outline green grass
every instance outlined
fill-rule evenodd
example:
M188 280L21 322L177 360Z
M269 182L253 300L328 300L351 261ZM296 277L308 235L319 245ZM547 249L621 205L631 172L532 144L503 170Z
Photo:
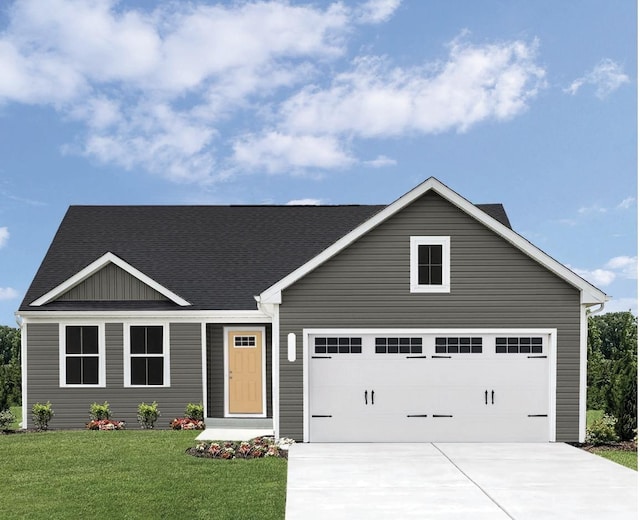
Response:
M20 406L12 406L11 405L10 410L13 414L15 416L15 420L9 427L9 429L15 430L20 428L20 423L22 420L22 407Z
M587 410L587 428L588 428L597 420L598 420L602 419L604 415L604 411L602 410Z
M232 519L284 519L286 487L286 460L272 458L228 461L195 458L186 454L184 450L194 445L197 431L135 431L67 431L5 435L0 437L0 458L4 484L0 497L0 515L4 518L44 518L49 519L97 517L131 519L149 518Z
M617 450L595 450L594 453L622 465L634 470L638 471L638 461L637 452Z

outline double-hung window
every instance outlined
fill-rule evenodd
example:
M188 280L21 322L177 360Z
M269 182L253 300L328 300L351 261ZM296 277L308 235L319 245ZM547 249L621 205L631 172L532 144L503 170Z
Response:
M169 386L169 351L167 333L164 325L130 325L126 328L125 337L125 386Z
M450 293L450 236L411 236L410 241L410 292Z
M60 387L105 387L105 353L103 328L99 325L73 325L61 324L60 329Z

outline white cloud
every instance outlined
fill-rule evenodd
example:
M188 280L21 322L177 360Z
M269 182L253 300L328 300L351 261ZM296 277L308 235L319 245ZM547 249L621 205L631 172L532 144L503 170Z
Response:
M510 119L526 109L528 100L532 98L543 84L544 71L534 63L536 45L530 45L520 42L475 46L456 39L450 46L450 53L446 62L408 69L394 68L385 59L378 57L362 57L355 60L350 71L337 75L328 89L307 87L284 103L281 109L282 127L297 132L348 134L364 138L396 136L414 132L432 134L453 130L464 132L481 121Z
M7 243L10 236L10 235L9 231L7 227L0 227L0 248L4 247Z
M268 132L261 136L250 136L234 144L234 161L244 168L253 169L264 169L269 173L293 172L311 168L317 168L330 169L343 168L351 164L354 160L349 154L342 149L339 141L331 136L290 135L277 132Z
M212 5L184 2L165 2L147 10L129 7L115 0L49 0L44 10L41 0L13 2L6 10L7 26L0 36L0 104L17 103L49 106L83 126L83 133L62 147L62 152L81 155L130 170L140 169L178 181L207 183L243 168L268 172L337 169L360 163L379 168L394 163L383 154L369 162L355 156L354 140L456 131L463 132L484 121L505 121L523 112L544 83L545 71L536 64L536 43L513 41L475 45L459 37L448 45L448 56L438 62L400 69L381 56L359 56L346 60L347 40L361 23L384 23L398 10L401 0L369 0L353 6L342 2L327 4L296 4L275 0L219 3Z
M389 166L393 166L397 164L397 161L384 155L380 155L373 160L365 161L363 163L374 168L380 168Z
M637 279L637 257L623 256L618 256L610 259L602 267L594 269L587 269L575 268L571 266L567 266L580 276L599 287L605 287L609 285L619 278L628 279Z
M290 201L285 204L291 206L300 205L318 205L322 204L322 200L320 199L309 198L306 198L302 199L295 199Z
M356 16L357 22L375 24L387 21L394 13L401 4L401 0L369 0L360 5L356 10Z
M529 45L519 42L475 46L458 39L450 44L450 53L446 62L405 69L394 67L384 58L372 56L356 58L349 71L336 75L329 87L307 86L283 102L275 113L275 127L268 135L288 136L291 140L316 138L332 151L333 161L323 162L311 161L309 165L326 168L343 167L358 160L349 149L350 140L392 137L415 134L435 134L451 130L465 132L478 123L489 120L507 120L526 110L528 101L544 86L544 71L534 63L536 44ZM270 171L276 167L286 168L291 159L285 156L275 165L275 149L265 149L268 153L262 166ZM243 137L242 148L246 152L250 145L263 149L264 136ZM391 159L381 156L376 160L365 163L375 167L391 164ZM260 167L259 154L253 153L253 161L242 161L243 166ZM291 164L302 164L298 159Z
M616 209L628 209L632 207L636 199L633 197L627 197L619 203L616 207Z
M5 287L7 288L0 287L0 300L10 300L15 299L19 297L19 293L14 289L10 287Z
M607 209L603 207L598 204L593 204L593 205L586 207L582 207L578 209L578 213L581 215L595 214L599 214L606 213Z
M605 287L611 284L616 278L616 273L610 270L603 269L585 270L586 269L573 268L573 271L580 276L593 284L598 287Z
M617 256L608 261L605 267L619 272L620 276L630 279L637 279L637 256L632 257L626 256Z
M573 81L570 86L563 90L574 96L584 85L589 85L594 87L596 96L601 99L605 98L622 86L630 81L629 77L623 72L623 67L619 64L610 59L603 59L589 72Z

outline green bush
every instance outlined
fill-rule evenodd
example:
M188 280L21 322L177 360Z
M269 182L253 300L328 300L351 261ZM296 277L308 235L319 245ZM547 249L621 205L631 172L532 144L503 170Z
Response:
M615 429L617 434L621 440L630 440L634 438L637 427L637 370L638 370L636 353L628 352L616 363L616 372L610 392L611 399L611 411L616 419Z
M151 404L142 403L138 406L138 410L137 421L141 424L142 428L148 429L152 429L160 414L157 403L155 401Z
M7 409L8 410L0 411L0 430L8 430L10 425L15 421L15 417L11 410Z
M39 430L43 431L48 429L48 425L54 414L50 401L45 404L35 403L32 408L32 414L35 426Z
M616 419L609 415L605 414L602 418L596 419L587 429L586 442L594 445L604 444L617 441L618 437L615 427L616 423Z
M195 403L188 403L185 409L185 418L191 419L193 420L200 421L204 420L204 408L202 403L197 404Z
M95 402L91 405L89 411L91 419L97 421L110 419L111 415L110 407L109 403L105 401L102 405Z

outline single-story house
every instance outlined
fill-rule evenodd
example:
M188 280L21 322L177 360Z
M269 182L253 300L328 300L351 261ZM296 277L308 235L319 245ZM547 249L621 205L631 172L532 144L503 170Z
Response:
M159 426L164 427L191 402L204 403L207 428L268 432L306 442L385 441L583 441L585 436L587 315L602 308L608 296L514 231L501 204L475 205L432 177L387 206L70 206L16 315L22 329L23 401L27 413L35 403L50 401L55 412L51 428L83 428L91 402L109 401L114 417L135 426L138 403L157 401L162 415Z

